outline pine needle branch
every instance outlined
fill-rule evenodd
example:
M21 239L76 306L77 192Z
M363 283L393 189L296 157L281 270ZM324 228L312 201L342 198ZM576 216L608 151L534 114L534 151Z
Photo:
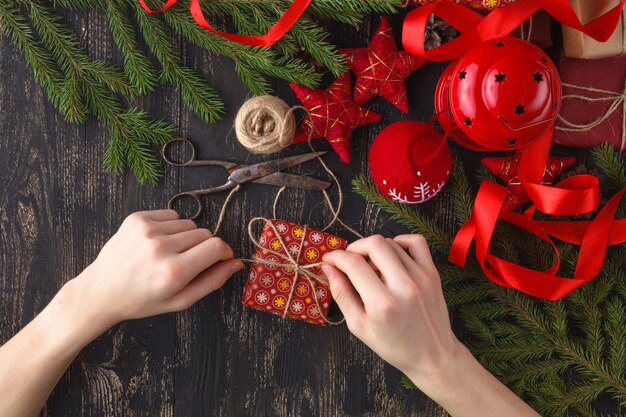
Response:
M61 99L62 91L61 84L63 76L57 67L53 57L50 53L42 47L36 39L33 31L28 22L21 14L21 10L16 7L8 4L7 6L0 8L0 30L11 39L14 44L20 50L29 66L33 69L35 80L41 84L46 95L55 108L61 108Z
M392 215L392 218L408 228L411 232L422 234L429 242L430 246L436 250L446 252L451 247L452 239L430 219L417 209L412 209L405 205L391 201L378 190L371 180L361 177L357 177L352 183L354 192L364 197L386 212Z
M127 77L132 84L136 95L143 95L151 91L155 88L157 79L157 71L149 60L138 49L135 31L128 17L128 10L123 0L110 0L107 4L105 9L111 31L115 42L123 57L124 63L124 70Z
M135 14L145 40L152 53L156 56L162 67L161 81L172 83L181 90L183 100L188 107L208 123L218 120L224 114L224 105L217 92L195 71L183 65L179 49L174 43L168 33L160 16L149 15L145 11L137 9Z
M599 276L564 299L553 302L534 298L515 290L498 286L487 280L474 262L470 262L463 270L452 264L438 265L446 298L449 304L457 308L470 335L469 347L485 366L544 415L557 416L580 415L598 416L593 406L599 398L609 396L615 399L615 405L622 411L620 404L626 404L626 298L626 246L610 247L602 270ZM499 227L492 250L524 265L531 264L541 268L551 261L551 249L545 245L530 243L527 236L505 224ZM401 207L378 192L372 183L363 178L354 180L354 189L411 230L419 230L430 219L408 215L414 210ZM454 208L458 223L462 223L468 218L472 204L470 187L459 161L455 161L455 167L447 192L441 195L450 199ZM596 163L606 176L611 178L613 187L621 187L625 181L625 161L608 146L593 151ZM559 246L563 256L563 272L573 273L576 260L576 252L571 245L564 244ZM439 244L432 246L446 256L449 249L446 245ZM401 384L409 389L414 386L405 377ZM489 174L483 169L478 177L489 178ZM441 242L450 241L436 237Z

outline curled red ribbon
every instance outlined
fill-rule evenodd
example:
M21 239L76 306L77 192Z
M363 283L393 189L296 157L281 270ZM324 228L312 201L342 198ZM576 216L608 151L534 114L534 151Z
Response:
M301 16L310 4L311 0L295 0L282 17L263 35L253 35L253 36L233 34L218 31L211 26L205 18L202 11L199 0L191 0L190 7L190 13L199 26L221 37L231 41L251 46L268 47L274 44L286 34ZM168 0L164 6L158 10L151 10L144 0L138 0L145 11L151 14L159 13L168 9L175 4L178 0Z
M626 0L620 0L619 4L604 14L585 24L580 21L568 0L521 0L504 7L493 10L486 17L458 3L447 1L440 1L416 8L407 14L403 25L402 42L406 51L433 61L443 61L457 59L473 46L483 41L505 36L542 8L557 20L582 32L601 42L608 40L617 26ZM453 40L437 48L425 52L424 41L426 22L430 14L435 14L457 29L462 34Z
M553 300L562 298L592 279L600 272L608 246L626 242L626 219L615 220L616 211L626 189L621 190L603 207L593 221L537 221L532 217L536 211L556 216L585 214L599 207L599 183L596 177L588 175L576 175L553 186L541 185L554 129L550 128L524 149L520 165L519 178L534 205L523 214L505 211L503 207L507 192L505 188L491 181L484 181L478 191L471 219L461 227L454 240L449 256L451 262L464 266L472 241L476 243L475 255L480 267L488 278L499 285L514 288L533 296ZM599 41L606 41L616 28L625 0L605 14L586 24L580 22L568 0L521 0L504 8L496 9L485 17L455 2L442 1L415 9L407 15L403 28L403 44L407 51L430 60L439 61L457 59L478 43L507 35L534 13L543 8L560 22L577 29ZM545 271L536 271L505 260L490 253L490 247L496 225L499 220L508 222L528 232L549 244L556 255L554 264ZM435 14L463 33L459 37L437 48L424 51L424 38L426 23L430 14ZM565 242L580 245L580 251L573 278L556 276L560 263L559 252L550 235Z

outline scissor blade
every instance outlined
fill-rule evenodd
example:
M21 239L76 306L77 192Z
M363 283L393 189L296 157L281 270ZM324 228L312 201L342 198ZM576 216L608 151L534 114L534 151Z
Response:
M323 190L328 188L331 184L330 182L318 179L312 177L278 172L258 179L253 182L278 186L283 186L307 190Z
M287 157L276 160L249 165L233 171L228 179L240 184L251 181L255 181L261 178L278 172L288 168L316 158L326 153L326 151L321 152L316 152Z

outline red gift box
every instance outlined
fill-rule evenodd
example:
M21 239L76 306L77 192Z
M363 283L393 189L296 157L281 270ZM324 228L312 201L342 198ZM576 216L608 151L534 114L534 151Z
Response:
M247 280L241 302L248 307L324 326L328 323L327 317L331 301L331 296L328 282L319 265L325 253L338 249L345 249L348 243L345 239L306 227L281 220L256 219L266 222L258 242L253 264Z
M563 88L563 98L561 110L556 124L553 141L557 144L580 148L590 148L604 142L609 142L619 151L626 150L626 111L624 107L626 70L626 56L593 60L569 58L563 57L560 62L560 72Z
M524 40L531 42L541 48L549 48L553 46L552 37L552 17L544 10L540 10L528 19L511 33L512 35Z

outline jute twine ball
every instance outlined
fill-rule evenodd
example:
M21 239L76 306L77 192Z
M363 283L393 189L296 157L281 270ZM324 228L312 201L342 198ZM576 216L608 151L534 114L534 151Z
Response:
M296 121L291 108L282 100L273 96L266 95L252 98L246 101L240 109L235 120L235 130L238 141L251 152L257 154L268 154L277 152L290 145L295 137Z

